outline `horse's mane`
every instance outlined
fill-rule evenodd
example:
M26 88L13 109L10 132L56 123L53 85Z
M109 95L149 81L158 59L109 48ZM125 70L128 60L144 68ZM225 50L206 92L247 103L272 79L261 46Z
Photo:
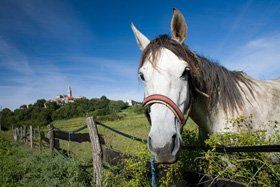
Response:
M244 93L244 91L239 83L243 83L253 95L252 90L252 86L253 82L246 74L241 71L229 71L224 67L202 56L198 55L189 49L188 46L180 44L176 41L172 39L167 35L160 35L160 36L151 41L145 49L142 54L139 67L140 69L148 57L154 67L156 67L156 59L158 55L162 48L170 49L174 54L188 63L190 69L190 73L192 84L197 88L203 92L208 94L210 97L207 104L210 111L216 106L219 102L225 112L232 112L235 110L242 109L244 104L244 100L242 96Z

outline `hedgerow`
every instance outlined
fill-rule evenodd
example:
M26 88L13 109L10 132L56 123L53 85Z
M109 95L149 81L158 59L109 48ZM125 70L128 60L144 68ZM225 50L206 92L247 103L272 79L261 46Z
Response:
M279 186L280 182L280 173L279 154L275 153L229 153L219 153L215 151L215 145L226 146L251 145L262 145L279 144L280 140L280 135L277 133L268 139L265 131L256 131L252 132L246 131L242 131L239 133L227 133L211 135L206 141L206 145L213 147L213 150L205 151L198 149L190 151L188 150L181 150L178 155L179 157L176 163L168 165L158 164L157 169L158 182L160 186L180 185L178 186L188 185L186 179L185 181L187 172L197 172L207 174L212 176L215 178L226 178L235 181L244 183L250 186ZM111 170L107 170L105 177L106 185L110 186L124 182L128 186L150 186L150 174L147 165L150 158L147 149L139 148L139 153L137 157L135 157L124 159L120 165ZM196 145L198 141L198 134L197 130L187 131L189 130L183 130L183 144ZM278 159L278 163L272 160Z

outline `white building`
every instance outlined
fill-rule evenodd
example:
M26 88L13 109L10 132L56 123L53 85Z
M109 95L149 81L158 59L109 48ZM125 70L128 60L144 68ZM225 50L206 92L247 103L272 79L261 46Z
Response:
M55 96L56 97L52 100L58 104L68 103L70 102L74 102L74 98L72 94L72 90L70 86L69 86L67 91L67 95L60 94Z

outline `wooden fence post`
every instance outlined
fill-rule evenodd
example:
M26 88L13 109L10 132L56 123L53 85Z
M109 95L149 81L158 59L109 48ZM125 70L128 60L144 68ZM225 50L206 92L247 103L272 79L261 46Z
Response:
M22 125L19 130L20 130L20 141L23 141L23 130Z
M54 129L54 127L51 123L49 126L48 124L48 128L49 130L48 135L50 147L50 152L52 155L54 148L54 131L53 133Z
M42 139L41 137L40 126L37 127L38 129L39 143L39 149L41 152Z
M103 171L102 158L102 153L100 143L95 121L94 122L93 117L88 117L86 120L86 122L88 129L92 147L93 166L94 176L95 181L95 185L98 187L102 186L102 175Z
M18 127L16 129L17 141L19 141L20 135L20 131Z
M30 126L30 135L29 133L30 137L30 147L33 148L33 129L31 125Z
M23 129L23 142L26 142L26 134L27 136L26 130L26 126L24 124Z
M16 129L13 129L13 136L15 141L18 141L18 128L14 128Z

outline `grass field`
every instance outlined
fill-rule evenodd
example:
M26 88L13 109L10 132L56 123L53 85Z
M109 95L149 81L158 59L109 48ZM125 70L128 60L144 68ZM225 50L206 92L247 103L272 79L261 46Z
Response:
M79 161L71 159L66 161L62 156L58 155L50 155L48 150L30 149L28 145L17 142L11 141L11 136L9 132L0 132L0 186L6 187L15 186L89 186L92 180L92 172L88 172L82 169L79 165Z
M142 114L135 114L128 110L121 112L125 117L119 120L111 121L101 121L111 127L122 132L144 139L146 139L149 129L149 125L144 115ZM118 150L124 153L135 154L140 147L147 146L141 142L137 142L119 135L115 133L100 126L98 126L98 130L105 140L107 146L114 149ZM63 149L71 151L73 157L75 157L84 162L89 162L91 159L91 150L90 143L80 143L64 141L60 141L60 145ZM85 121L86 117L82 117L80 118L75 118L67 120L61 120L53 122L54 126L62 130L71 131L77 129L82 126L85 125ZM81 132L88 132L88 129L85 129Z
M121 115L126 116L120 120L110 121L101 121L111 127L122 132L144 139L146 139L149 131L150 126L147 120L143 114L135 114L129 109L122 111ZM107 146L114 149L118 150L124 153L132 154L137 154L137 151L141 148L146 147L146 145L140 142L134 141L125 137L119 135L109 130L108 130L101 126L98 126L98 130L105 140ZM79 143L64 141L60 142L61 147L65 149L70 151L73 155L72 156L79 158L80 161L89 162L91 159L91 150L90 143ZM77 129L85 124L86 117L82 117L80 118L75 118L67 120L61 120L53 122L54 126L62 130L70 131ZM197 128L195 124L191 120L186 124L184 128L193 129ZM88 129L85 129L81 132L88 132Z
M59 157L54 160L50 157L47 148L42 156L36 146L32 151L24 150L30 147L17 142L11 144L4 141L13 142L12 134L11 130L6 132L0 132L0 141L1 171L8 170L2 177L4 179L0 184L13 184L18 181L25 186L31 185L43 184L49 180L53 184L66 184L69 179L74 180L79 186L83 186L90 181L90 175L84 179L80 180L74 176L86 175L84 172L91 174L91 166L88 171L80 170L78 165L88 166L92 164L92 155L90 143L76 143L69 141L64 141L60 140L60 146L64 149L70 152L73 162L69 163ZM184 178L185 171L197 171L211 175L238 181L248 184L248 186L279 186L280 180L280 166L271 162L269 155L265 153L246 153L224 154L218 153L213 150L205 152L202 150L191 151L183 150L179 152L179 159L177 163L165 166L160 165L162 171L166 172L164 177L161 178L161 183L167 185L173 183L170 177L175 175L178 180ZM144 186L149 180L146 175L146 161L149 160L149 154L145 144L128 139L108 130L98 125L98 131L104 138L107 146L124 153L139 155L126 160L119 167L107 167L105 170L105 182L110 186L117 184L120 186L126 186L128 181L133 186ZM150 126L143 114L136 114L129 108L119 113L123 118L113 121L100 121L113 128L123 132L143 139L147 138ZM206 143L211 146L220 145L246 145L275 144L279 143L279 137L268 142L265 141L265 134L261 132L241 132L237 134L232 133L224 134L218 134L210 136ZM72 131L79 128L85 124L86 117L80 117L67 120L59 120L53 122L54 126L62 130L68 131ZM194 145L198 142L197 133L197 126L189 119L187 124L184 127L183 139L185 144L190 144ZM29 162L21 167L18 163L22 159L17 159L17 155L21 158ZM61 175L56 179L56 174L53 169L49 172L50 168L58 168ZM35 159L39 160L31 165L27 165ZM16 176L13 174L20 170ZM86 128L81 132L87 132ZM44 171L41 171L41 167L44 167ZM46 181L44 175L48 175ZM44 128L45 134L48 129ZM64 173L68 173L66 177ZM23 157L20 155L27 155Z

